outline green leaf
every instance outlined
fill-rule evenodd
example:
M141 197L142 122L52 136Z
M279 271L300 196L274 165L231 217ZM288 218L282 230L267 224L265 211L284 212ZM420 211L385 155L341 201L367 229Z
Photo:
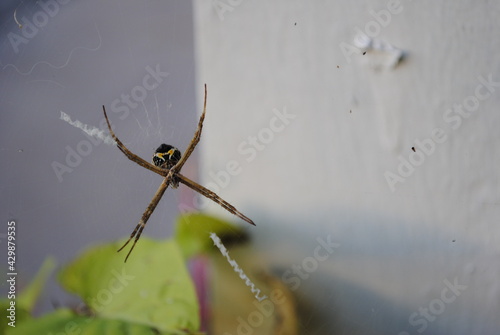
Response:
M21 323L31 319L30 311L16 304L14 308L7 299L3 299L0 303L1 312L0 317L2 318L2 322L0 324L0 334L6 334L7 330L11 328L10 324L16 327Z
M120 320L103 319L86 316L77 315L68 309L60 309L46 316L28 321L7 330L6 335L36 335L45 334L49 335L68 334L91 335L100 335L104 334L111 335L131 334L136 335L149 335L158 334L157 330L145 325L131 323Z
M222 239L229 236L234 237L237 239L245 239L246 235L242 229L232 224L214 217L198 213L191 213L178 216L176 223L175 239L178 243L182 251L184 258L187 259L192 256L206 251L213 250L213 242L209 237L211 232L215 233Z
M44 261L40 269L28 287L23 290L17 299L17 304L30 311L32 310L47 280L47 279L54 269L56 265L55 259L52 257L47 257Z
M115 319L149 326L164 331L172 331L183 329L194 331L199 329L198 303L194 288L178 246L175 241L157 242L143 236L127 262L123 262L127 251L120 253L116 252L123 242L95 247L87 251L79 258L70 264L61 271L59 278L61 285L69 291L80 296L83 300L99 318Z
M25 288L22 291L15 299L4 299L0 300L0 310L1 308L0 317L7 322L0 322L0 334L4 334L8 328L12 328L7 324L10 323L17 325L31 318L31 312L48 277L55 267L55 262L53 258L49 257L44 262L32 282ZM14 305L10 304L14 301Z

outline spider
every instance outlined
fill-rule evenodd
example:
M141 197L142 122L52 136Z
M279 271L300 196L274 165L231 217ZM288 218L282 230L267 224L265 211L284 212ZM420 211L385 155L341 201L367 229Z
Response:
M163 181L159 187L150 203L143 214L139 222L134 229L129 238L118 251L119 253L133 239L133 243L125 259L126 262L139 239L143 231L148 220L168 187L177 188L180 182L207 198L217 203L229 212L249 223L255 226L253 221L241 213L233 206L221 198L215 193L182 175L180 171L200 140L206 108L207 96L207 88L205 83L205 91L203 112L200 117L197 129L184 155L176 148L167 144L161 144L156 150L153 156L152 164L131 152L117 137L112 129L104 105L103 110L109 131L117 146L128 159L147 169L148 169L164 177Z

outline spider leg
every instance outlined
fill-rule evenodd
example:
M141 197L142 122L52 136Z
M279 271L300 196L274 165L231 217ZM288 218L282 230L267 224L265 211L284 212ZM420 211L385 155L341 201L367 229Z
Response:
M250 219L237 210L236 208L213 192L199 184L178 173L177 172L176 176L180 182L202 195L211 200L217 203L229 212L247 222L255 226L255 223Z
M237 216L250 224L255 225L253 221L241 213L233 206L221 198L215 193L195 182L183 176L179 172L196 147L200 140L206 111L207 95L207 87L205 83L204 90L205 88L204 105L202 114L200 117L197 129L186 151L179 161L170 169L165 168L161 168L148 162L131 152L117 137L112 129L104 105L103 111L109 131L117 146L126 157L139 165L164 177L163 181L141 218L128 239L118 251L119 252L123 249L133 240L133 243L125 259L126 262L139 239L146 224L169 185L178 181L189 187L200 194L217 203L229 212Z
M156 192L153 198L145 211L136 227L134 229L128 240L125 243L118 251L119 252L135 237L133 244L126 256L125 261L126 262L131 253L139 239L146 224L151 215L154 211L159 202L169 185L171 181L169 177L165 177L162 183Z
M205 91L203 112L200 117L197 129L188 147L180 159L175 166L173 166L169 174L172 175L175 173L179 172L196 147L200 140L206 111L207 95L207 86L205 83L204 87Z
M117 137L111 127L106 111L103 105L103 110L104 114L108 127L110 133L115 142L116 142L117 146L127 158L133 161L139 165L156 173L165 176L168 172L146 161L140 157L131 152Z

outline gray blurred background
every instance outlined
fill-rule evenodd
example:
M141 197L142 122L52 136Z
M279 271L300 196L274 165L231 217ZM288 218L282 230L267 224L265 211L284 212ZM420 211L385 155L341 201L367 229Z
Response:
M2 3L0 99L2 103L1 124L1 193L2 233L6 233L6 220L14 219L17 223L17 246L18 288L28 282L48 255L55 256L61 266L90 245L120 239L130 234L161 182L161 178L129 161L117 148L88 137L80 130L61 120L61 111L85 124L105 129L102 105L106 105L108 114L117 134L132 151L149 161L155 149L164 141L185 149L196 127L200 97L194 95L195 66L194 61L192 7L189 1L104 2L100 1L72 1L65 4L55 2L14 1ZM179 213L177 203L185 189L167 192L151 219L145 234L163 239L171 235L174 219ZM52 302L63 304L69 302L54 283L50 285L39 306L40 310L52 310ZM185 167L185 173L196 179L196 152ZM162 73L155 79L150 73L158 70ZM23 29L19 28L14 19L14 12Z
M102 127L101 104L108 106L117 134L136 153L147 159L160 142L187 147L202 105L203 83L209 84L208 111L201 145L183 172L218 191L258 224L251 231L256 254L293 290L300 307L301 334L497 334L500 307L499 178L500 74L498 46L500 3L493 1L336 1L324 2L288 1L202 0L191 2L75 1L62 5L44 23L41 4L27 1L2 4L1 91L2 221L17 220L19 276L26 282L48 254L63 264L89 244L118 239L128 235L159 184L160 178L128 161L115 147L92 143L81 131L60 120L60 110L88 125ZM234 220L215 205L198 204L196 196L182 189L167 192L144 233L158 238L171 235L173 218L185 207L206 211ZM157 66L169 75L153 90L141 90L144 78ZM38 32L23 31L31 37L12 41L13 35L24 36L14 20L14 10L18 19L41 20ZM59 178L53 162L67 165L68 151L81 149L86 155ZM330 240L338 245L328 259L313 261L320 239ZM39 310L50 308L50 299L65 299L54 284L45 292ZM126 95L143 101L124 109Z

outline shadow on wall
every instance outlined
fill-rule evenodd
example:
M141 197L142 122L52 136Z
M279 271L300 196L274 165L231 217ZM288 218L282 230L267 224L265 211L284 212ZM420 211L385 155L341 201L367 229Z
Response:
M330 230L324 225L310 223L316 221L327 222L323 220L304 219L308 227L326 227L320 231L310 232L294 231L282 224L283 220L256 220L268 223L260 225L253 238L256 250L262 255L278 277L292 290L297 300L301 333L314 334L389 334L401 335L416 334L468 334L471 327L467 322L480 318L480 310L465 310L471 319L463 319L464 306L473 306L477 302L469 301L475 298L467 293L471 278L467 260L463 258L464 248L468 249L467 254L481 253L480 246L463 245L467 239L437 227L405 222L404 226L394 218L389 219L371 214L354 214L336 210L338 219L331 219ZM274 221L281 224L269 224Z

